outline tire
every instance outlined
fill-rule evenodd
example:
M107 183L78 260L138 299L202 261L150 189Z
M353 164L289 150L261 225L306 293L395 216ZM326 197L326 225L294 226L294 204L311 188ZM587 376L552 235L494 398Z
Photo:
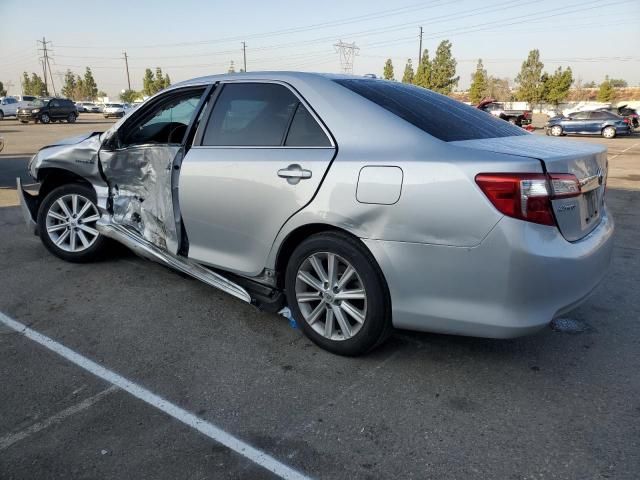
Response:
M20 123L24 124L28 124L29 122L24 120L20 120Z
M616 130L613 126L608 126L604 128L603 129L601 133L604 138L606 138L610 139L615 138L616 134Z
M68 123L75 123L77 115L73 112L68 115L67 120Z
M46 113L45 113L41 115L39 119L41 123L46 124L50 123L51 120L48 114Z
M317 345L324 349L339 355L352 356L364 354L385 341L392 332L390 297L384 277L371 253L356 239L346 234L337 232L326 232L310 236L295 249L288 262L285 277L285 290L288 303L293 315L304 334ZM323 283L317 266L328 280L330 256L334 256L332 264L337 265L335 281ZM355 271L349 275L344 276L350 266ZM339 298L346 294L350 295L348 299ZM321 289L314 288L309 281Z
M95 223L99 217L99 212L96 206L96 195L94 190L86 185L78 184L66 184L52 190L44 199L39 209L37 222L39 235L45 247L52 253L62 259L70 262L83 263L97 260L102 256L106 248L107 239L95 230ZM71 218L72 226L64 226L65 219L70 219L68 214L74 214L74 196L76 197L75 212L83 215L78 218ZM90 205L84 209L87 200ZM64 204L66 210L60 202Z
M510 124L514 125L518 125L518 122L516 118L511 117L507 120Z
M553 125L549 130L552 136L560 137L563 133L563 130L561 126L559 125Z
M0 110L0 120L1 122L4 118L4 114L2 110Z

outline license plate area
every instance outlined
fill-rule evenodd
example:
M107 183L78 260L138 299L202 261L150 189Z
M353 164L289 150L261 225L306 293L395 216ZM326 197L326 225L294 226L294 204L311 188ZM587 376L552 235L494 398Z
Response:
M586 207L585 216L585 222L590 223L599 216L600 209L599 194L599 189L595 189L590 191L583 194L585 202Z

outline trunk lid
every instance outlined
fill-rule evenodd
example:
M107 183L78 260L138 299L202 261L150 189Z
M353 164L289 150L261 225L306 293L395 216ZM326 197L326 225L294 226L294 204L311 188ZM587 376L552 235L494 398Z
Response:
M450 142L458 146L539 159L548 173L569 173L576 176L581 186L581 194L577 197L554 199L551 203L560 232L569 241L576 241L584 237L597 227L604 213L604 195L607 173L607 148L601 145L531 135Z

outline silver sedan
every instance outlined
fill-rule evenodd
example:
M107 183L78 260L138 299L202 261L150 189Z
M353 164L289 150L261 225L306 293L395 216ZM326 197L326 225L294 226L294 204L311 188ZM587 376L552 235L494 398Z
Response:
M604 277L612 251L613 221L605 205L607 154L602 146L534 136L486 113L419 87L369 78L284 72L211 76L180 83L156 95L105 132L64 140L39 151L30 162L30 173L40 184L39 195L30 195L19 186L25 218L52 253L68 261L85 262L103 254L107 237L123 243L134 251L270 311L288 311L308 337L323 348L344 355L362 354L385 340L394 327L442 333L504 338L533 333L586 298Z

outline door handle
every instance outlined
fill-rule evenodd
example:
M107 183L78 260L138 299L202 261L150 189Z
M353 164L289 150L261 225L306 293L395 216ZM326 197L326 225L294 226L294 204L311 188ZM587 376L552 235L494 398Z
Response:
M287 168L278 170L278 176L282 178L286 178L288 183L294 185L298 183L302 179L308 179L312 177L312 172L309 170L303 169L300 165L296 164L291 164Z

